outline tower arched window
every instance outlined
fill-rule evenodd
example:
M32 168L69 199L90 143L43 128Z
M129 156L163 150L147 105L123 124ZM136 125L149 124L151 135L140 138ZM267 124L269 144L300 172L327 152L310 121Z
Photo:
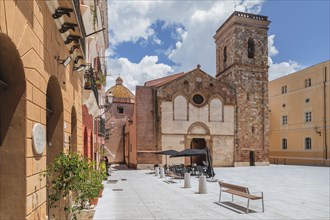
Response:
M223 56L224 64L227 60L227 48L225 45L223 52Z
M254 58L254 54L255 50L254 40L251 38L249 38L248 43L248 58Z

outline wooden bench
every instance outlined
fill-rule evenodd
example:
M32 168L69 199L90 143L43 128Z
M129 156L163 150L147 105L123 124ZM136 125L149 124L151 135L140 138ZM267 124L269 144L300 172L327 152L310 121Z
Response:
M262 212L264 212L264 205L263 192L254 192L262 194L260 196L254 195L253 194L255 193L250 193L248 188L246 187L230 184L220 181L219 182L220 190L219 199L219 203L221 203L221 193L224 192L231 194L232 194L232 202L234 202L234 195L237 196L243 197L248 199L246 213L249 213L249 206L250 200L257 200L261 199L262 201Z

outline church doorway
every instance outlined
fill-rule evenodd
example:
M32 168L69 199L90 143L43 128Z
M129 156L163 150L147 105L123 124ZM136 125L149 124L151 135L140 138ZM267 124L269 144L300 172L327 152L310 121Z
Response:
M191 149L203 149L207 147L206 144L206 140L203 138L193 138L191 142ZM203 165L203 161L206 161L206 156L204 155L202 156L197 156L191 157L191 162L192 164L195 163L198 165Z
M12 40L6 34L0 33L0 120L0 211L0 219L25 219L26 197L26 164L25 160L26 146L27 141L26 136L26 93L25 95L26 87L25 74L23 64L18 51Z

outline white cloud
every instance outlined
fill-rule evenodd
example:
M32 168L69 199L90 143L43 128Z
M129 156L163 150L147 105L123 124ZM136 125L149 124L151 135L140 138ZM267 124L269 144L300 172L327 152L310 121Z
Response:
M158 56L146 56L138 63L134 63L130 61L126 58L110 59L109 64L111 67L111 71L110 69L111 76L107 78L107 88L113 86L116 79L120 75L124 82L124 85L134 93L135 93L135 85L144 85L145 82L152 79L159 78L163 77L168 75L168 73L172 73L173 69L169 66L165 64L158 63Z
M271 35L269 36L268 37L268 47L269 55L270 57L274 56L278 54L278 51L275 47L274 43L275 35Z
M155 32L150 26L158 20L166 21L162 28L174 27L176 33L173 37L176 41L176 45L172 46L163 52L174 62L180 67L173 67L163 64L157 64L154 57L145 56L141 62L137 64L131 62L125 58L113 59L110 63L111 72L115 74L120 74L124 78L127 76L126 82L131 90L136 85L142 85L145 81L160 77L171 71L175 68L177 72L186 71L195 68L197 64L201 65L202 69L211 75L215 75L215 45L213 37L216 31L222 24L235 10L258 14L261 10L264 0L234 0L230 1L110 1L109 10L109 25L111 30L110 43L111 47L114 47L122 42L130 41L135 42L140 39L158 44L162 43L157 37ZM302 67L297 62L293 61L274 63L272 57L279 53L274 44L275 34L269 37L269 75L271 79L293 72ZM150 68L148 71L156 71L152 73L143 71L146 68L147 60L149 60ZM156 74L158 67L161 73ZM111 51L112 56L115 52Z
M109 25L113 33L110 40L110 44L112 47L122 42L130 41L135 42L140 38L147 40L155 35L150 30L150 25L159 20L166 21L163 28L175 24L183 25L177 29L176 30L181 39L177 39L177 45L168 54L173 62L180 64L180 71L186 71L196 67L197 64L201 64L203 70L215 76L215 46L213 37L217 29L234 10L238 10L255 13L258 13L264 0L235 0L231 1L138 1L110 1L109 10Z
M268 59L269 71L269 80L272 80L289 74L297 71L303 68L304 67L295 61L290 60L286 62L274 63L272 58L280 52L277 49L274 44L275 39L275 35L270 35L268 38L268 51L269 55Z

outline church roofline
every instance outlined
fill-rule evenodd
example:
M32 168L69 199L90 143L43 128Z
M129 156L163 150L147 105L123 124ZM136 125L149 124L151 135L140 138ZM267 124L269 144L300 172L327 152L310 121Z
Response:
M207 73L201 69L199 68L201 67L198 63L197 67L189 71L185 72L183 72L175 74L161 78L160 78L153 80L145 82L144 86L152 87L156 87L158 88L167 84L175 80L187 75L187 74L191 73L196 70L198 70L207 75L215 79L215 78Z

